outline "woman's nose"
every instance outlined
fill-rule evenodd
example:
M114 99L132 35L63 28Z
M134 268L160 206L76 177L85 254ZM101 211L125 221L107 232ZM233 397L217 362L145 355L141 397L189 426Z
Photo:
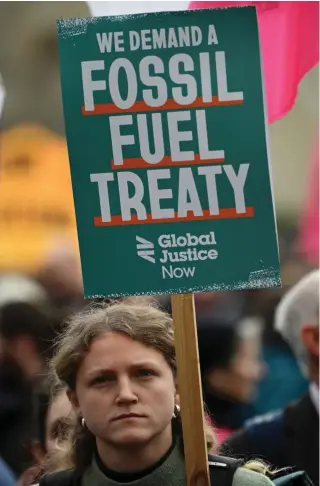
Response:
M129 378L128 377L124 377L119 380L118 388L117 403L130 403L135 402L137 401L137 397L133 389L132 384Z

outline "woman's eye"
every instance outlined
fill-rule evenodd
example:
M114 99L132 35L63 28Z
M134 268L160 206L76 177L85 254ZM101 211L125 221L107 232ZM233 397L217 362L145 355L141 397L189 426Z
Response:
M155 375L154 371L145 369L140 369L142 370L138 370L137 375L140 377L145 378L150 377Z
M100 384L109 383L114 380L114 376L102 375L97 377L92 380L92 384L97 385L95 384Z

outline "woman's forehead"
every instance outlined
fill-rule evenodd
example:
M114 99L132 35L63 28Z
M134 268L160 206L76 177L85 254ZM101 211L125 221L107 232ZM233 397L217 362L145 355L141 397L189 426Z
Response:
M165 359L161 353L155 349L131 338L125 334L117 333L107 333L93 340L85 357L82 364L82 368L89 368L99 366L110 369L120 365L123 366L133 366L145 363L156 364L165 363Z

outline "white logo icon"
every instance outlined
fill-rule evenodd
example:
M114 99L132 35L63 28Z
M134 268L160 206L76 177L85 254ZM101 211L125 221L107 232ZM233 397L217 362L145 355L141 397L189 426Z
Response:
M155 256L154 258L155 253L154 248L154 244L151 242L145 239L138 236L136 236L137 248L137 253L140 257L149 261L153 263L155 263Z

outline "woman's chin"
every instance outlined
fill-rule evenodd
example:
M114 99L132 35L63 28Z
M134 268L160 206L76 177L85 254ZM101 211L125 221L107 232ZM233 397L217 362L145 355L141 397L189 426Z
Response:
M122 444L127 446L140 445L147 442L150 438L150 432L146 430L127 430L120 432L113 437L113 442L115 443Z

